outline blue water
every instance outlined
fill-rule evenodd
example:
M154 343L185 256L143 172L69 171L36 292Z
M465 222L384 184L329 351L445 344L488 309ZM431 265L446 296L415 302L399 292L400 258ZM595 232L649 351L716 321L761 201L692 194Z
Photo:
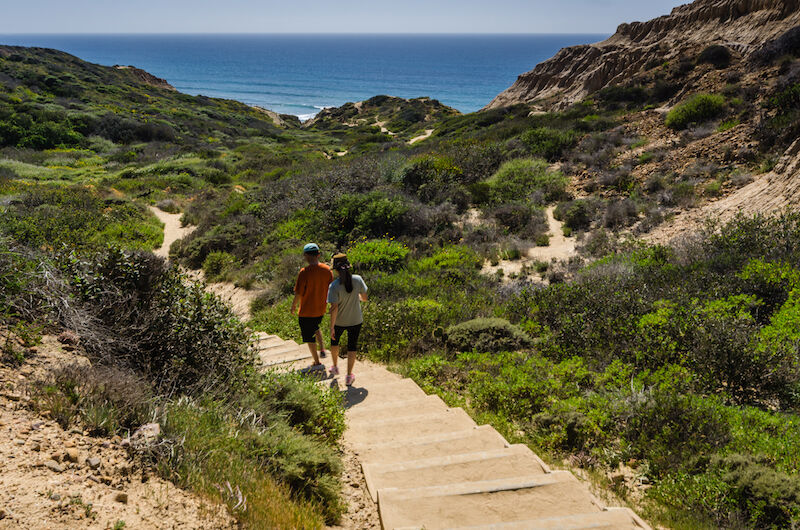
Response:
M566 46L596 42L605 35L564 35L12 35L0 36L1 44L49 47L66 51L91 62L107 65L134 65L166 79L181 92L234 99L303 118L311 117L323 107L336 106L382 94L404 97L432 97L463 112L475 111L489 103L494 96L512 84L517 77Z

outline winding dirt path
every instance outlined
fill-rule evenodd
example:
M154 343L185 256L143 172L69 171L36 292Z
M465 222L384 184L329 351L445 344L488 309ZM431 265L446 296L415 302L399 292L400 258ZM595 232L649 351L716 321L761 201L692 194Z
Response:
M576 254L576 239L573 237L566 237L563 233L563 223L555 219L554 214L555 206L551 206L546 209L546 214L548 225L549 245L541 247L533 247L528 251L527 256L530 260L537 261L566 260Z
M152 251L157 255L168 259L170 245L177 240L189 235L195 228L194 226L182 226L181 221L181 214L174 214L163 211L156 207L152 206L148 209L164 224L164 236L162 246Z
M492 274L499 270L503 271L505 275L518 274L522 271L523 267L530 266L537 262L547 262L567 260L577 254L577 243L575 237L566 237L563 233L563 223L554 218L555 206L550 206L545 211L548 224L549 246L532 246L525 251L519 260L502 260L496 265L492 265L487 261L483 268L483 273ZM478 221L472 220L473 225Z
M423 134L420 135L413 138L408 141L408 144L411 145L424 140L430 137L434 131L434 129L426 129Z

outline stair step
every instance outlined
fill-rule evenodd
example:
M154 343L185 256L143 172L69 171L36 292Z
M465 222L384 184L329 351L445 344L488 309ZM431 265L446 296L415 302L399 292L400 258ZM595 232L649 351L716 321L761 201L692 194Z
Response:
M537 475L531 477L496 480L407 489L382 489L378 491L380 517L384 528L393 529L418 525L423 521L425 530L441 530L469 525L479 520L484 524L492 524L582 514L600 513L601 509L597 506L589 493L570 472L556 471L549 474Z
M311 358L310 352L303 352L299 350L293 353L289 353L276 356L270 356L262 357L261 360L262 367L268 368L277 366L292 362L305 360Z
M576 530L599 529L642 530L649 530L650 526L645 523L628 508L608 508L603 511L596 513L586 513L562 516L546 517L542 518L492 524L483 524L468 526L452 527L447 530ZM410 526L401 528L395 528L395 530L423 530L422 526Z
M275 335L257 335L256 346L260 348L266 347L277 344L283 344L287 341Z
M377 490L387 488L407 488L442 485L476 480L521 477L528 477L549 472L549 468L525 445L513 445L507 448L484 450L480 447L475 447L475 452L456 455L443 456L392 464L364 464L363 469L368 488L373 500L377 500Z
M434 457L470 453L475 452L476 446L486 450L506 448L510 446L502 436L491 426L484 425L459 431L435 434L410 440L404 440L378 444L357 450L358 457L362 464L377 463L383 463L387 464L401 462L411 461Z
M291 352L296 351L300 351L303 349L294 343L281 343L283 344L278 344L264 348L258 348L257 351L261 357L277 356L282 354ZM310 353L306 348L306 352Z
M370 384L365 387L365 382L360 378L357 372L355 384L358 388L362 388L366 391L363 399L356 403L349 405L354 410L358 410L358 406L365 405L371 406L378 403L386 403L403 401L407 401L412 399L425 397L427 394L413 381L409 379L401 379L397 381L389 382L382 384Z
M458 407L435 413L397 419L390 418L352 427L346 431L346 439L356 447L362 447L395 441L408 441L429 435L447 432L461 431L477 426L467 413Z
M429 395L422 398L417 398L406 401L401 401L385 403L381 403L364 406L348 411L347 415L349 422L368 421L372 421L376 417L383 415L401 416L407 412L425 410L431 412L448 408L445 402L435 395Z

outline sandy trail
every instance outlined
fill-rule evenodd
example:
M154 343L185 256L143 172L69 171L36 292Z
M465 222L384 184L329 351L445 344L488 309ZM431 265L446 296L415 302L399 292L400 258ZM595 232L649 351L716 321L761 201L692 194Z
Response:
M551 206L546 209L546 214L548 223L549 245L545 247L533 247L527 252L527 257L534 261L539 261L564 260L568 259L576 254L576 239L573 237L565 237L563 233L563 223L555 219L554 214L555 206Z
M168 258L170 246L174 242L190 234L196 228L192 226L181 226L181 219L182 215L165 212L151 205L150 210L164 225L164 237L162 246L154 250L155 254L164 258Z
M245 322L251 318L250 307L253 300L259 295L261 291L244 289L227 282L220 282L207 284L207 290L211 291L230 304L236 316ZM151 206L151 210L164 224L164 240L161 247L153 252L157 255L168 259L170 245L176 241L190 234L196 228L192 226L181 227L181 214L173 214ZM192 271L188 274L196 281L204 281L203 271Z
M576 237L565 237L563 233L563 223L554 218L555 206L550 206L545 211L548 223L549 246L534 246L529 248L519 260L501 260L498 265L494 266L487 261L483 268L483 273L492 274L501 269L505 275L518 274L522 271L523 267L530 266L537 262L547 262L567 260L577 254Z
M434 129L426 129L424 133L409 140L408 143L410 145L414 144L418 142L426 139L430 137L434 131Z

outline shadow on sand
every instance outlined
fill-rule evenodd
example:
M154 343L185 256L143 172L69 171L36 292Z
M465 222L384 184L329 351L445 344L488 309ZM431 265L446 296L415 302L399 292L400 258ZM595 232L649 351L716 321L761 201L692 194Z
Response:
M343 393L345 408L348 409L364 401L369 393L367 389L358 387L351 386L341 393Z

